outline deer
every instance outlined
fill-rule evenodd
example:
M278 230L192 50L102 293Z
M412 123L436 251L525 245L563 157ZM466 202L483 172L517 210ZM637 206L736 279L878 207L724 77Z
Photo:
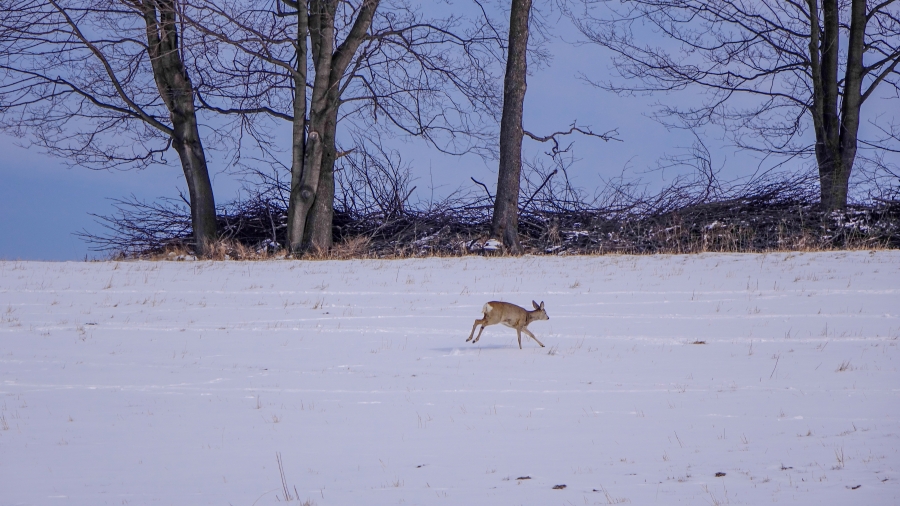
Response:
M522 349L522 332L526 333L542 347L545 346L526 328L530 323L540 320L550 320L545 310L543 300L539 305L536 301L532 301L535 310L530 311L511 303L496 301L492 301L485 304L482 309L483 317L475 321L470 334L466 342L472 341L473 344L478 342L485 327L490 325L501 324L516 330L518 338L519 349ZM482 325L478 335L473 339L475 329L478 325Z

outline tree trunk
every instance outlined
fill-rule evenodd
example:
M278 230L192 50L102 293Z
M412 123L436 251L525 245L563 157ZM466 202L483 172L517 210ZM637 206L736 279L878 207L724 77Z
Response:
M293 184L288 213L293 225L292 229L291 250L296 253L311 248L319 252L326 251L331 247L334 186L333 172L336 123L340 101L340 85L346 71L369 28L380 0L367 0L363 2L352 27L343 42L335 50L335 16L338 0L310 0L309 5L309 30L315 75L309 113L309 129L305 160L298 184ZM296 239L301 239L298 246Z
M339 98L333 97L335 106L330 109L323 134L323 148L319 178L319 184L315 202L307 220L308 237L303 238L308 248L318 253L323 253L329 250L333 242L333 222L335 189L334 172L334 167L336 159L336 128Z
M175 5L174 0L145 0L140 4L147 29L148 49L154 78L162 98L169 112L173 127L172 144L180 159L189 191L193 233L197 255L206 256L216 239L216 219L214 198L196 117L193 86L182 61L177 30Z
M839 134L840 163L832 178L830 200L826 205L826 209L844 209L848 203L849 182L857 151L860 114L862 103L862 80L865 73L863 64L864 42L867 21L865 0L853 0L851 7L851 17L842 103L841 122Z
M529 31L529 22L532 0L512 0L511 7L508 52L504 86L504 96L500 135L500 154L497 192L492 220L491 237L501 241L508 252L514 254L522 254L522 248L518 238L518 203L520 188L521 164L521 153L523 137L523 112L526 84L527 60L526 56Z
M810 42L811 69L813 84L813 103L812 112L816 141L815 149L820 181L820 200L823 212L844 209L847 203L850 177L857 152L860 111L863 100L861 95L862 79L865 73L863 65L864 38L867 21L865 0L853 0L851 5L850 28L843 93L838 80L840 44L840 7L837 0L823 0L821 10L823 29L819 28L818 0L809 0L811 33Z
M288 212L290 237L289 244L292 253L302 253L307 247L306 238L309 234L306 229L309 213L315 201L319 185L323 151L324 118L328 108L328 94L333 57L334 37L334 20L336 5L335 0L311 0L309 4L309 32L312 45L312 54L315 74L309 112L309 130L305 156L299 176L292 171L292 189Z
M306 116L307 112L306 91L308 53L307 40L309 25L308 1L299 1L297 5L297 60L293 83L294 87L292 133L291 191L289 203L300 203L303 199L301 192L301 180L303 173L307 145L306 132ZM291 205L287 225L287 247L290 252L298 251L302 248L303 230L303 222L298 214L302 206L296 205Z

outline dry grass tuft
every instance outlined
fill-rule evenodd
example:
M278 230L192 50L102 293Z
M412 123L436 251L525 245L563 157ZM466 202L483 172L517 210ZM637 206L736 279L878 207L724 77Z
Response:
M368 258L371 256L369 250L371 239L365 236L356 236L347 238L335 245L329 250L324 252L320 251L313 252L303 256L305 258L319 260L338 260Z
M205 259L221 261L230 260L261 261L286 258L286 253L282 250L273 251L267 248L256 249L232 239L223 239L216 242L211 248ZM199 259L191 248L186 244L174 244L168 246L162 251L143 256L144 259L159 261L190 261Z

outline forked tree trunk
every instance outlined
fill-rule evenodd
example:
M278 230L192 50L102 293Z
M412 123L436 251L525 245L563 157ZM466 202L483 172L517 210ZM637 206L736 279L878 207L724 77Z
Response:
M204 256L208 254L217 234L214 198L203 147L198 127L194 103L194 90L181 57L176 21L175 0L145 0L141 3L142 11L147 30L148 49L153 73L160 95L169 111L172 124L172 145L179 156L188 187L190 202L193 233L197 254Z
M504 87L504 96L500 135L500 152L498 182L491 229L491 237L501 241L508 253L515 254L522 254L522 248L518 238L518 202L520 190L521 164L521 155L523 136L523 112L526 84L527 60L526 56L529 31L529 22L532 0L512 0L511 7L508 51Z
M352 27L343 42L335 49L335 16L338 0L309 0L309 30L315 74L309 112L309 131L304 164L297 184L293 184L288 214L292 221L290 246L293 253L299 253L309 249L326 252L331 246L334 186L333 173L336 120L340 103L339 91L342 78L369 29L380 0L365 0L362 4Z
M306 238L309 233L306 229L310 211L316 199L322 165L324 120L328 107L328 91L331 84L330 77L332 67L334 40L334 18L337 4L335 0L310 0L309 5L309 15L308 22L310 38L312 45L312 56L315 73L309 112L309 129L302 167L299 176L292 172L292 180L297 179L297 183L292 183L292 189L288 212L290 223L289 246L293 254L302 253L307 247Z
M867 22L865 0L851 0L850 27L842 92L838 78L840 51L840 7L837 0L822 0L821 11L819 7L819 0L806 0L809 7L811 33L809 45L813 91L812 114L816 139L815 152L819 173L821 206L827 212L845 208L848 200L849 182L857 151L860 111L864 99L862 95L862 79L866 72L863 65L864 39Z

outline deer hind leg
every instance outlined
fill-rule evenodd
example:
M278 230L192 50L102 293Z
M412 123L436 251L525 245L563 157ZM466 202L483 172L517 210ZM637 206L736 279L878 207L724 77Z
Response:
M526 328L521 330L524 332L538 343L541 347L546 347ZM521 347L521 334L519 338L520 340L520 349Z
M479 341L481 335L483 331L487 325L487 321L486 316L484 320L478 334L475 339L474 338L473 344Z
M482 318L484 319L475 320L470 335L466 341L467 342L472 341L476 327L480 324L482 325L481 331L485 330L484 329L484 325L486 322L486 318ZM478 341L478 338L480 338L481 332L479 332L478 337L473 342L473 343Z

